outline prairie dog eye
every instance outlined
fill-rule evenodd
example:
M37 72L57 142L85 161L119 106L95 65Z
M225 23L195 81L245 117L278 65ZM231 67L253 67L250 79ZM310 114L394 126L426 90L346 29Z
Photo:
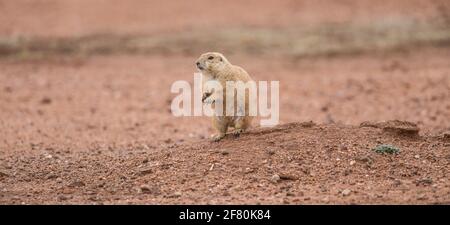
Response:
M213 56L209 56L208 59L209 60L211 60L215 58Z

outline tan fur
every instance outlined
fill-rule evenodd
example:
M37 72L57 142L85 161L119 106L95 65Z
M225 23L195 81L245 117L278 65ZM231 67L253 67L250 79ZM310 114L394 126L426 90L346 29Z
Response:
M245 70L238 66L232 65L221 53L213 52L209 52L201 55L196 62L197 66L202 73L204 82L212 79L218 81L219 81L224 89L223 94L223 110L226 111L226 81L243 81L244 83L252 80L251 78ZM217 131L219 133L213 137L213 141L219 141L224 137L229 127L235 127L233 134L237 136L244 131L250 126L252 118L249 114L249 96L248 91L246 91L245 112L245 116L213 116L212 120L213 126ZM214 99L214 94L209 93L207 89L202 100L209 99ZM234 105L235 111L237 107L236 98L235 99Z

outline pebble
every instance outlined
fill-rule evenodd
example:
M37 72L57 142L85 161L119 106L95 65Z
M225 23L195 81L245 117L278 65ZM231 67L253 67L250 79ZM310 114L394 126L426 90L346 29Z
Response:
M80 187L85 186L85 183L81 181L76 181L71 183L67 186L72 187Z
M295 180L299 179L294 175L288 174L281 174L279 175L280 179L285 180Z
M58 201L64 201L69 199L70 198L64 195L60 195L57 197Z
M427 198L425 194L419 194L417 198L417 200L426 200Z
M145 194L157 194L158 192L157 188L156 187L152 187L147 185L141 185L139 189L139 192Z
M41 99L40 103L43 104L50 104L52 101L53 100L48 97L45 97Z
M278 174L274 174L271 178L271 181L274 183L276 183L281 179L279 175Z
M54 174L50 174L45 178L48 179L54 179L58 177L58 176Z
M357 162L353 160L351 161L350 162L351 167L352 166Z
M143 193L147 193L151 192L151 188L147 185L141 185L139 190Z
M286 196L291 197L295 196L295 194L291 192L288 192L287 191Z
M266 152L270 155L274 155L275 154L275 150L271 149L267 149Z
M342 195L345 196L346 196L350 195L351 191L352 190L346 189L342 191Z
M220 151L222 155L227 155L230 153L226 150L222 150Z
M0 171L0 177L9 177L9 175L7 173Z

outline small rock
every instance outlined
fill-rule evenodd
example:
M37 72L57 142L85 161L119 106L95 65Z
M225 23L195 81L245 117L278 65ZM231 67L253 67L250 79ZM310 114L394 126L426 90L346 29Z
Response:
M245 171L246 174L251 173L254 171L252 168L246 168Z
M173 196L177 198L182 196L182 193L178 191L176 192L174 192Z
M401 185L402 184L401 180L396 179L395 181L394 179L394 185L397 186Z
M429 186L429 185L433 184L433 180L430 178L423 178L418 180L417 179L416 184L417 186L421 185L425 186Z
M70 198L64 195L60 195L57 197L58 201L64 201L69 199Z
M416 159L420 159L420 156L419 155L415 155L414 158Z
M443 138L447 140L450 140L450 131L443 133Z
M155 186L141 185L139 188L139 192L145 194L159 194L159 189Z
M266 150L267 154L272 155L276 154L275 153L275 150L271 149L268 149Z
M229 152L226 150L222 150L219 152L223 155L229 155Z
M41 99L40 103L46 105L44 104L49 104L53 101L48 97L43 97L45 98Z
M143 168L139 169L139 174L141 175L145 175L149 174L153 172L151 168Z
M350 166L352 166L357 162L355 160L351 160L350 162Z
M352 172L352 170L351 169L348 169L344 170L344 176L347 176L351 174Z
M81 181L76 181L71 183L67 186L70 187L81 187L85 186L85 183Z
M292 197L296 195L292 192L287 192L286 195L288 197Z
M383 131L388 132L396 133L396 134L412 136L418 135L419 131L419 127L414 123L406 121L392 120L393 121L388 121L384 123L383 124Z
M98 193L94 191L88 191L84 193L87 195L95 195Z
M242 189L243 188L239 185L237 185L231 188L236 191L241 191Z
M158 186L153 185L151 186L143 184L139 187L138 192L144 194L148 194L159 195L161 192Z
M425 194L419 194L417 198L417 200L426 200L427 198Z
M0 171L0 177L9 177L9 175L7 173Z
M279 175L280 179L285 180L296 180L298 179L295 175L283 173Z
M278 174L274 174L271 178L271 181L274 183L276 183L281 179L279 175Z
M352 190L346 189L341 192L343 196L347 196L350 195L351 191Z
M45 178L48 179L54 179L58 177L58 176L54 174L50 174Z

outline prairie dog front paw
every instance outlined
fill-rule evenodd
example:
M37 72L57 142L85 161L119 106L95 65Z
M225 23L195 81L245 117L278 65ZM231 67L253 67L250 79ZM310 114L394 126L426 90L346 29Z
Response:
M215 102L212 96L213 93L211 92L207 92L203 94L202 98L202 102L207 104L211 104Z

